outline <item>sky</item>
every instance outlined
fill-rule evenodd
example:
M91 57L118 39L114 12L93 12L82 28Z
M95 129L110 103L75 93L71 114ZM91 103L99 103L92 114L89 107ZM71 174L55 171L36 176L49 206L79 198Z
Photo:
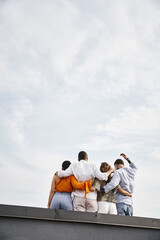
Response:
M89 156L89 162L94 162L98 168L103 161L107 162L113 166L115 160L120 157L120 153L124 153L135 163L138 168L135 179L135 189L133 195L133 201L134 215L141 217L160 218L160 104L160 66L160 1L154 0L98 0L45 0L0 0L0 183L0 204L6 204L46 208L51 183L54 173L61 169L61 165L64 160L77 161L78 151L85 150Z

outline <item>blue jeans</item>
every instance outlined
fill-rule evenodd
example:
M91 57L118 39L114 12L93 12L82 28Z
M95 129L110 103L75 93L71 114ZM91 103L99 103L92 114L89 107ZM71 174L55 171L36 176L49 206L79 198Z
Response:
M133 216L133 209L132 205L130 205L123 203L117 203L116 205L117 209L117 213L118 215L122 215Z
M50 209L60 209L69 210L73 210L73 207L72 202L71 193L65 192L56 192L53 197L51 202Z

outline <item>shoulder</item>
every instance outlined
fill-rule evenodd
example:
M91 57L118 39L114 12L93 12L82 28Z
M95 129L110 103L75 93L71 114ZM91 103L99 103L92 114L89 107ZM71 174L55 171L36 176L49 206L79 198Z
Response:
M113 175L112 178L112 179L119 178L120 178L121 175L123 175L123 168L116 170Z
M94 181L94 183L100 183L100 180L97 178L95 178Z
M72 165L68 166L72 169L77 168L77 167L79 164L79 162L74 162L70 164Z
M72 163L71 163L70 167L78 166L76 165L80 162L74 162Z
M123 169L124 168L121 168L115 171L114 172L114 173L112 177L117 176L115 175L120 175L122 173Z
M56 182L60 181L60 178L56 175L54 175L53 178L52 182L58 183Z
M99 189L101 182L98 178L95 178L93 183L93 187L96 187L94 188Z
M93 168L95 167L95 164L88 161L82 160L78 162L78 165L81 165Z
M60 178L56 175L56 174L53 176L53 180L56 180Z
M97 169L98 167L96 163L88 162L88 165L92 168Z

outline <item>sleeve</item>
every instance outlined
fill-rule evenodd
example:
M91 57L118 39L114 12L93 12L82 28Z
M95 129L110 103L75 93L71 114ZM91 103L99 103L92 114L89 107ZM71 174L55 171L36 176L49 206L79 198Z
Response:
M131 162L130 165L131 168L137 170L137 168L133 162Z
M104 188L106 193L110 191L115 188L115 187L119 185L120 181L120 177L118 173L118 169L117 172L116 170L113 176L113 177L110 182L105 185Z
M71 183L73 188L77 190L85 190L85 194L84 197L86 200L86 195L90 192L89 188L93 185L92 184L91 180L89 180L85 182L78 182L78 181L72 174L71 179Z
M135 174L137 170L137 168L133 162L131 162L130 165L129 164L131 171L132 169L133 174Z
M94 173L95 177L99 179L99 180L103 180L107 181L108 177L108 174L106 173L102 173L96 165L94 165Z
M65 171L63 170L58 171L58 176L59 178L68 177L68 176L73 175L72 166L71 167L72 163Z
M85 190L86 189L86 185L87 183L88 187L91 187L92 185L91 180L89 180L85 182L78 182L78 181L72 174L71 179L71 183L74 189L79 190Z

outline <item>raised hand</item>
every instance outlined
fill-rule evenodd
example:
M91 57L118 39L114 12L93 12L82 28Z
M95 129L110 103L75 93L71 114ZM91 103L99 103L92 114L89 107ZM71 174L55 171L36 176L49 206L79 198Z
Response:
M120 156L123 156L127 161L128 157L123 153L121 153Z

